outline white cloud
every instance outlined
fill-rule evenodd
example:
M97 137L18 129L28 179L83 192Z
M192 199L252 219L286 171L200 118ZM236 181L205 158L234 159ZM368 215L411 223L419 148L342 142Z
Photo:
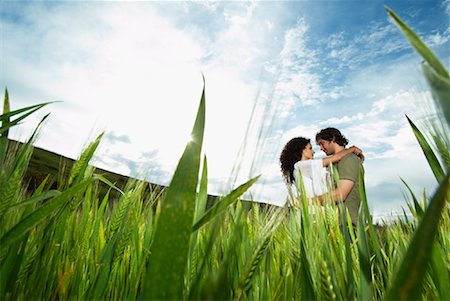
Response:
M346 37L345 36L345 32L341 31L337 33L332 33L326 41L326 43L327 47L333 49L333 50L336 48L344 45Z
M211 51L215 57L213 64L218 64L233 67L243 71L251 67L253 62L261 55L261 51L258 46L256 36L252 34L253 29L251 21L252 21L254 11L259 4L255 1L248 3L242 3L243 7L239 10L225 11L223 16L227 26L217 35L217 38L211 46ZM240 13L244 10L244 14Z
M292 73L283 77L285 78L280 81L277 86L278 92L278 97L287 101L293 105L317 105L320 101L320 97L322 93L320 85L320 77L316 74L310 73L306 70L303 70L298 73Z
M448 0L444 0L442 3L442 5L444 8L447 14L450 16L450 1Z
M398 31L394 24L383 25L385 23L372 23L369 27L365 28L355 35L351 36L343 32L334 33L326 39L319 41L319 45L324 45L323 50L320 54L323 60L329 60L335 64L337 68L329 71L335 76L341 75L343 70L352 70L357 68L362 65L367 65L368 62L374 61L380 58L403 49L408 46L407 42L399 38L394 34Z
M284 45L280 55L281 68L291 68L297 65L299 58L305 58L309 59L315 56L313 52L307 48L306 43L306 34L309 28L304 19L300 18L298 21L296 26L286 31L284 38Z
M425 113L418 112L417 108L420 102L428 97L429 102L429 92L401 91L394 94L373 102L372 107L365 113L360 112L352 116L347 115L340 117L334 117L320 123L324 126L334 126L343 128L343 132L347 134L351 144L354 144L362 148L370 155L368 158L415 158L420 155L420 150L410 127L405 117L406 112L414 112L413 116L424 116Z
M279 55L278 68L278 75L275 90L274 97L282 108L281 117L287 116L294 106L307 106L316 105L322 102L324 98L324 93L321 83L321 76L317 73L312 71L312 68L318 65L315 51L307 47L307 33L309 28L304 19L300 18L297 22L296 26L287 30L284 36L284 41L283 48Z
M385 143L389 144L393 149L388 150L382 154L382 157L387 158L408 158L412 159L417 158L422 155L419 145L414 135L410 126L405 123L395 134L385 139Z
M443 33L438 32L430 35L424 38L426 39L424 41L429 47L433 47L442 45L449 42L450 38L450 28L446 28L448 29Z
M296 126L283 133L281 140L282 145L286 144L289 140L295 137L299 137L299 136L314 140L315 138L316 133L320 131L321 127L318 125L310 124L308 125L300 124Z
M346 115L342 117L336 118L338 117L333 117L322 122L320 123L323 125L336 125L354 122L363 120L365 117L366 116L362 113L357 113L356 115L350 116Z

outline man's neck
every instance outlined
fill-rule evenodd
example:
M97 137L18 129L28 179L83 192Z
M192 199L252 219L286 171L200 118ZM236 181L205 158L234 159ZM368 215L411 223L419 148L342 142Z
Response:
M335 150L334 154L339 153L341 151L345 149L345 146L336 145L334 149Z

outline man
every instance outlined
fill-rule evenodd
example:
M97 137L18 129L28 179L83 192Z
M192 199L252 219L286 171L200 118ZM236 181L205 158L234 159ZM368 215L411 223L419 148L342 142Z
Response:
M335 202L343 201L345 206L348 210L353 224L356 225L358 220L358 213L361 201L359 186L359 174L361 169L364 176L364 170L359 157L353 153L349 153L342 158L339 162L335 164L339 176L339 180L335 189L331 190L328 194ZM333 155L345 149L348 141L337 128L326 128L316 134L316 141L322 151L327 155ZM323 205L324 194L318 198Z

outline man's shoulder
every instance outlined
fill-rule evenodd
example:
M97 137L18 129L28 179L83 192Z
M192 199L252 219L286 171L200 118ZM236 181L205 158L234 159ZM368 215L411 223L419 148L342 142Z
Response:
M344 169L357 169L361 166L361 162L358 156L357 157L354 153L350 153L345 156L337 163L337 167L339 171L340 171Z
M359 157L353 153L349 153L342 158L339 163L345 163L343 162L354 163L359 163L360 161Z
M354 181L352 182L357 182L359 171L362 165L360 160L359 157L352 153L345 156L338 162L337 166L337 170L339 174L340 179L346 179Z

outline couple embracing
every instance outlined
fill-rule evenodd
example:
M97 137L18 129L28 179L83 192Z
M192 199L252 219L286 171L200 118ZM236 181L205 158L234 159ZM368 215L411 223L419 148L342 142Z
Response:
M292 201L304 198L324 204L325 200L331 200L336 203L343 202L349 213L353 224L357 225L359 206L360 208L361 199L359 189L359 177L361 170L364 175L364 170L362 164L364 156L359 148L354 146L347 149L348 141L337 128L325 128L316 134L316 143L327 156L322 159L314 159L314 152L310 140L303 137L297 137L290 140L285 146L280 156L281 171L291 193L291 197ZM331 166L334 166L338 176L336 182L332 175Z

